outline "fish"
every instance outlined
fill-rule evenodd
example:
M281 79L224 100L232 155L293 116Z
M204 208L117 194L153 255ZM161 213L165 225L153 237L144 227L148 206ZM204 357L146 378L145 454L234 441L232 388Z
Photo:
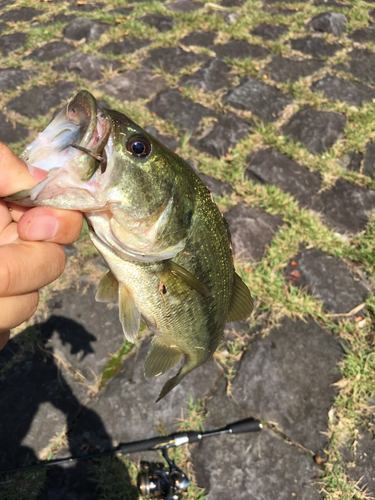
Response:
M163 387L157 401L166 396L189 373L212 357L223 335L225 322L246 319L251 314L253 303L249 289L235 271L229 227L207 188L188 164L124 114L100 106L93 95L81 89L21 155L34 177L45 178L31 189L23 190L5 199L26 206L43 206L83 212L88 224L91 241L105 260L109 270L99 281L95 300L102 302L119 302L119 317L126 340L135 343L142 320L154 335L145 363L145 377L156 377L172 369L183 359L180 369Z

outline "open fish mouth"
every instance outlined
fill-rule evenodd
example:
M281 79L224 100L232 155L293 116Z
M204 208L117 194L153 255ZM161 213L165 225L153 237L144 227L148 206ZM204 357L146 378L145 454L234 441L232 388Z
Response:
M89 92L81 90L54 119L48 126L25 150L20 157L26 162L30 172L35 178L42 181L32 189L21 191L7 198L14 200L22 200L22 204L39 204L55 206L59 203L58 197L63 193L67 201L71 196L83 198L82 189L86 192L84 196L93 199L91 204L87 198L84 204L88 208L94 203L92 186L89 186L89 182L98 170L105 171L106 156L104 149L107 144L111 129L111 119L106 111L98 106L96 100ZM82 193L76 192L79 187Z

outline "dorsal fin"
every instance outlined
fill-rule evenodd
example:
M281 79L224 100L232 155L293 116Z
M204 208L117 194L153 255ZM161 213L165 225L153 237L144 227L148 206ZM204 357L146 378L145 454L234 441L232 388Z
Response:
M240 320L245 319L251 314L253 307L253 301L250 292L248 288L237 273L235 273L234 278L234 287L231 306L229 310L227 321L236 321Z
M166 372L175 366L181 359L182 353L178 348L174 347L170 347L162 344L156 337L148 353L147 358L145 364L145 377L154 377L162 374Z
M119 307L119 317L123 328L124 334L126 338L129 342L135 343L138 337L138 332L140 325L140 321L141 315L132 298L129 292L125 286L120 282L118 295Z
M118 282L114 276L111 271L110 271L101 278L97 287L97 291L95 297L98 302L113 302L117 301L118 297Z

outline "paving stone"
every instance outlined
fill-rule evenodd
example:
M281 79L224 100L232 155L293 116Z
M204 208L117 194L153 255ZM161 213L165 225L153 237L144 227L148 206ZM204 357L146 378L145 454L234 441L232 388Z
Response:
M361 168L361 164L364 156L362 152L352 151L347 154L341 159L339 161L339 166L344 169L350 171L354 171L359 172Z
M48 61L52 61L67 54L76 50L74 46L69 44L62 41L53 41L55 42L50 42L36 49L28 56L24 59L34 59L40 62Z
M194 143L193 143L196 148L218 158L225 156L230 148L234 148L236 144L252 131L250 125L233 113L229 113L219 115L218 120L213 126L211 131L205 136Z
M140 21L150 26L156 28L160 32L165 32L171 30L177 21L172 17L161 14L151 13L145 15L138 19Z
M218 32L212 31L207 32L203 31L196 31L191 33L190 33L180 40L180 44L187 46L193 45L194 46L211 47Z
M39 115L44 115L57 106L63 101L69 98L76 88L76 84L72 82L59 81L53 87L43 86L34 87L24 92L19 96L8 102L7 107L10 109L30 118L34 118Z
M271 242L278 229L283 223L282 217L278 215L273 215L263 210L246 206L244 203L238 203L223 214L228 223L231 234L233 251L236 258L242 261L260 261L266 253L266 249Z
M365 284L360 281L358 277L353 277L347 264L343 261L336 257L326 253L319 249L315 248L306 249L302 248L299 252L292 260L294 264L289 263L286 268L285 273L287 280L295 286L305 288L323 302L324 307L330 312L335 314L342 313L347 313L363 302L364 302L368 294Z
M0 22L0 33L1 33L7 29L7 27L6 23Z
M102 435L102 429L97 429L91 419L91 415L96 415L101 419L115 447L121 442L138 440L158 435L157 426L164 424L168 433L175 432L175 425L181 416L181 407L186 408L190 398L202 398L213 390L217 380L224 375L214 361L210 361L192 371L178 386L159 403L155 403L163 385L171 376L171 371L155 378L146 379L144 375L144 365L150 344L149 338L143 340L139 349L126 358L120 371L114 377L109 380L104 388L98 395L95 401L90 403L87 408L93 412L89 416L84 412L75 426L72 438L90 445L99 446L107 446L107 437Z
M9 120L4 114L0 112L0 141L6 143L6 144L15 143L21 140L26 138L29 134L29 129L23 125Z
M235 23L241 16L242 15L238 12L228 11L216 11L216 10L212 12L208 12L209 14L213 14L218 16L219 17L223 18L224 22L229 25Z
M126 17L130 15L134 10L134 8L132 7L118 7L108 11L108 13L114 15L118 15Z
M217 196L230 195L234 191L232 187L229 183L220 181L220 180L213 177L209 175L198 172L199 177L206 186L210 192Z
M189 131L195 133L199 128L201 119L206 116L215 116L215 113L211 110L182 96L180 92L176 89L169 89L160 93L151 101L146 105L151 112L155 112L158 116L166 120L171 120L183 130Z
M16 32L6 35L2 35L0 38L0 50L5 57L10 53L22 49L28 38L26 34L22 32Z
M46 26L53 25L57 23L68 23L72 20L76 18L77 17L73 14L69 14L61 13L60 11L60 13L52 17L51 20L43 24Z
M111 68L113 71L123 66L120 62L109 59L102 58L98 56L81 53L77 53L54 65L52 69L61 73L68 71L74 72L90 81L98 80L102 77L101 68Z
M322 92L325 97L332 100L338 100L342 102L347 102L352 105L357 106L361 106L365 102L371 102L375 97L375 90L363 84L355 82L350 82L342 78L332 75L328 75L323 78L313 83L310 89L315 92Z
M214 46L213 49L218 57L223 58L225 57L241 59L245 58L260 59L265 58L269 54L269 50L259 45L254 45L250 44L243 40L231 40L225 44L219 45L219 44Z
M314 59L298 60L284 57L280 55L276 55L264 68L264 73L268 74L270 78L277 82L285 82L289 81L294 82L298 80L299 78L308 76L318 71L324 67L324 62Z
M0 3L0 8L3 9L3 8L14 4L15 3L14 0L1 0Z
M359 43L374 42L375 40L375 29L370 27L366 27L368 28L358 29L354 31L354 32L349 35L349 38L353 39L354 41Z
M312 205L316 195L321 187L321 180L319 172L311 172L286 156L278 151L273 150L269 148L257 151L251 154L248 160L249 163L245 170L245 177L258 182L275 185L284 191L288 192L299 201L300 205L309 207Z
M77 382L64 370L60 370L53 357L46 352L42 352L37 348L35 352L27 356L25 360L15 366L1 377L0 406L3 415L0 430L0 439L2 443L0 454L0 468L7 468L23 465L27 462L35 462L38 454L49 443L50 439L63 430L65 425L70 425L79 412L87 398L87 388Z
M335 0L314 0L313 3L313 4L317 6L334 7L341 8L350 9L353 7L352 6L345 3L339 2L338 2Z
M24 83L30 78L37 75L37 71L28 70L24 70L16 68L6 68L4 69L0 69L0 91L14 89Z
M171 135L166 135L160 134L158 130L153 126L151 125L147 125L149 126L144 127L145 130L163 144L169 149L173 151L175 151L179 146L179 142Z
M109 95L117 98L123 101L131 101L143 98L148 98L153 94L160 91L166 87L166 81L162 77L153 75L153 73L147 70L137 69L131 69L114 77L98 87L98 89Z
M287 28L279 25L270 25L263 23L261 23L258 27L251 31L251 34L259 36L264 40L277 40L281 35L287 31Z
M363 491L369 496L375 496L375 442L373 433L370 432L363 428L360 428L358 437L356 439L356 450L354 458L354 465L356 466L347 467L346 471L351 478L355 481L358 488Z
M372 17L375 18L375 9L372 10L367 13Z
M277 120L287 105L291 104L294 101L292 97L283 93L275 88L268 85L252 77L245 77L238 86L231 89L223 98L223 102L232 106L238 109L248 110L258 116L267 123Z
M197 54L193 52L188 52L178 47L161 47L149 51L149 57L141 63L143 67L150 69L161 68L167 72L172 74L176 74L183 68L199 62L206 62L212 59L204 54Z
M322 57L330 57L334 55L342 46L336 43L330 44L326 43L325 41L318 37L303 37L301 38L291 40L291 45L292 49L305 53L317 58Z
M245 0L221 0L220 5L224 7L241 7L245 2Z
M202 9L204 6L204 4L190 0L178 0L174 2L169 4L166 4L166 8L172 11L179 12L193 12Z
M350 72L354 76L366 82L372 83L375 79L375 53L368 50L364 50L355 48L349 53L351 60L349 64L349 70L343 67L342 69Z
M306 25L306 29L315 32L321 32L330 33L338 37L342 35L346 30L346 24L348 21L345 15L331 12L323 12L313 17Z
M76 1L75 1L70 5L70 10L77 10L83 12L91 12L95 10L99 9L103 10L105 8L106 4L101 2L94 2L80 3Z
M63 31L63 35L67 40L72 41L79 41L84 39L88 42L99 39L103 33L107 31L111 26L110 24L99 23L85 17L78 17L69 22L69 24L65 27Z
M343 136L346 117L340 113L321 111L308 106L299 111L291 117L290 121L281 128L282 133L287 136L291 137L292 140L300 142L312 153L321 153L332 147L335 142Z
M375 207L375 191L364 188L356 184L353 184L340 178L331 189L322 192L319 197L319 201L316 205L316 210L321 212L325 221L336 230L342 233L355 233L364 229L368 220L370 213Z
M138 50L147 46L152 42L148 39L144 39L132 38L130 37L118 42L110 42L101 48L100 51L103 53L112 53L115 55L125 54L129 54L133 53Z
M268 7L267 5L262 8L271 15L279 15L288 16L296 14L299 11L295 9L283 8L278 8Z
M190 447L194 469L198 486L208 490L208 500L227 500L229 495L237 500L274 500L277 489L277 500L289 500L293 498L300 500L319 500L323 497L319 493L319 483L320 474L319 469L312 459L268 429L264 429L260 432L207 438L198 444ZM209 415L205 422L205 430L225 427L228 424L250 415L240 408L233 399L225 394L215 394L207 403Z
M331 385L341 379L337 364L344 352L338 343L328 331L325 331L310 318L304 321L300 320L294 322L289 319L282 320L280 326L271 330L266 338L257 338L248 348L243 356L235 379L232 383L232 394L239 405L250 414L263 417L268 421L276 422L280 430L292 441L300 444L316 454L321 452L328 444L327 429L328 412L337 394L337 389Z
M44 13L44 12L31 7L21 7L23 8L9 10L3 13L0 17L1 20L5 22L27 22L40 15Z
M374 178L375 174L375 144L371 141L369 141L366 145L365 156L363 164L363 171L362 169L363 174L367 175L372 178Z
M179 86L196 86L206 92L214 92L229 85L229 74L231 69L225 62L220 59L215 58L210 60L202 67L192 74L183 76L178 83Z
M107 304L95 302L95 286L91 286L84 292L81 285L80 291L66 290L58 294L50 301L49 306L50 318L40 327L42 338L48 340L47 346L66 363L70 364L74 369L81 372L89 384L94 383L97 377L101 374L109 359L111 354L119 350L123 342L123 335L121 325L118 318L118 306L111 307Z

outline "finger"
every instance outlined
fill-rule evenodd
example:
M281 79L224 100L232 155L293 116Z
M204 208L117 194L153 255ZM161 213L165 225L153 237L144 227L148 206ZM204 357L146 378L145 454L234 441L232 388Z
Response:
M39 294L36 290L34 292L17 296L9 297L0 297L0 310L2 311L0 323L0 335L5 334L11 329L19 325L31 317L35 312L38 306ZM1 343L1 336L0 341Z
M19 238L17 230L17 224L13 222L12 223L5 227L5 228L0 234L0 245L6 245L11 244L19 240Z
M81 212L74 211L60 210L44 207L37 207L27 211L20 219L18 223L18 232L21 239L29 241L40 241L45 240L62 244L68 244L72 243L79 237L82 227L83 217Z
M25 242L19 239L16 243L0 246L0 297L19 295L32 292L50 283L62 274L65 266L65 254L63 248L55 243L43 242Z
M18 222L19 220L26 211L31 209L28 207L22 207L13 203L7 202L8 209L11 215L13 221Z
M10 335L10 331L9 330L7 331L2 332L4 333L0 333L0 351L5 346L9 339Z
M24 189L28 189L36 185L38 181L32 177L28 170L26 163L16 156L4 143L0 142L0 176L1 180L0 187L0 197L7 196Z
M0 235L4 229L12 222L12 216L7 205L4 201L0 200Z

